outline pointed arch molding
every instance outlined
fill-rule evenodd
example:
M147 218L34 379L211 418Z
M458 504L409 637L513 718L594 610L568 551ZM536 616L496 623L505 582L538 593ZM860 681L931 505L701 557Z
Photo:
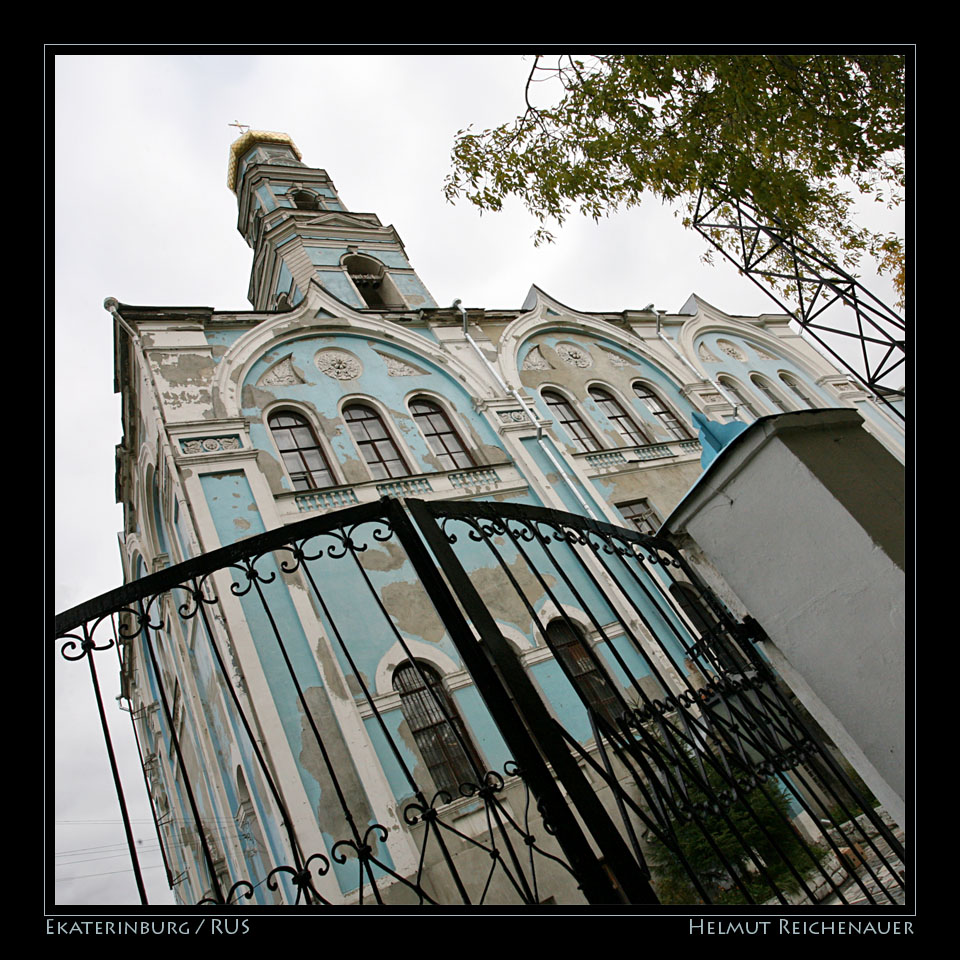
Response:
M391 322L353 312L334 299L324 297L322 291L314 291L305 309L283 313L262 322L239 338L223 356L217 367L213 385L213 395L218 417L224 419L241 416L241 391L254 365L269 351L283 352L284 346L292 341L318 336L328 337L358 337L376 341L376 346L406 350L419 362L425 364L425 372L438 369L459 380L472 397L495 398L492 386L476 374L453 354L444 352L418 334ZM316 317L317 309L322 308L333 316Z
M519 356L522 347L533 338L543 333L552 332L559 336L585 338L599 342L598 346L609 354L626 353L628 362L631 354L642 359L668 375L678 384L688 383L691 372L672 354L655 352L640 338L609 322L575 311L552 299L534 286L527 302L534 300L534 306L506 327L500 341L503 346L499 359L501 374L508 385L516 390L524 388L520 377Z
M761 324L748 323L728 315L698 299L698 312L682 326L678 340L680 349L703 374L705 378L716 375L716 371L709 373L697 348L698 340L705 336L714 334L723 337L738 337L746 341L748 349L758 347L815 379L830 374L831 368L824 361L818 362L805 351L798 350L792 343L797 342L807 347L807 343L791 331L789 337L781 337L767 332ZM767 319L786 324L790 317L775 315ZM743 369L752 369L749 355Z

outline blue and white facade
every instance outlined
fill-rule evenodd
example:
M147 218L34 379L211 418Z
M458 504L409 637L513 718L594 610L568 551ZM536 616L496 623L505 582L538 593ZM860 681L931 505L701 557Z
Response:
M121 545L128 580L304 518L391 496L454 500L475 499L545 506L654 531L700 477L702 451L692 415L724 423L810 407L855 407L872 433L902 461L903 431L879 405L790 330L786 315L731 316L693 296L676 314L643 309L601 314L572 309L534 287L519 309L498 311L437 305L413 268L398 233L372 214L350 212L325 171L305 166L289 136L250 131L232 147L228 181L240 204L238 228L253 250L248 312L204 308L108 304L118 317L117 378L123 396L124 440L118 449L117 494L126 509ZM314 717L351 768L347 786L373 822L392 825L384 846L397 874L415 870L418 854L399 812L409 793L372 714L368 692L404 747L410 768L423 767L393 679L406 658L390 632L371 627L343 584L337 621L365 638L351 663L333 641L325 616L292 581L276 605ZM196 771L197 799L225 876L263 877L271 864L289 862L275 811L209 653L196 639L198 623L167 617L157 654L188 767ZM217 624L305 847L330 852L330 788L305 735L305 718L259 638L266 629L250 599L223 592ZM370 551L364 565L376 590L404 612L393 618L417 657L439 676L485 766L500 770L510 758L450 640L421 609L416 582L404 559L386 545ZM177 898L197 903L208 889L167 734L157 706L156 670L142 650L126 657L125 682L140 723L150 784L168 842ZM569 716L583 744L591 741L590 725L574 718L581 706L528 612L504 607L497 622L555 713ZM355 885L346 871L332 870L323 892L332 902L351 902ZM447 808L467 832L482 830L467 799ZM260 885L254 903L281 903L288 892ZM586 622L586 641L602 647Z

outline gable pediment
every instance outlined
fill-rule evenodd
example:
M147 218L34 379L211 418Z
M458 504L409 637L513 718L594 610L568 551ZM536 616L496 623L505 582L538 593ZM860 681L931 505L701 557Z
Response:
M368 220L340 212L326 212L307 221L307 226L321 226L331 228L339 228L353 230L360 230L375 231L384 229L381 225L372 223Z

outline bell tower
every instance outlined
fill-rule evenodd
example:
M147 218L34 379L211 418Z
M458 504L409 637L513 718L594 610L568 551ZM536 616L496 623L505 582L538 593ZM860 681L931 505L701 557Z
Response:
M383 226L376 214L348 212L325 170L306 166L296 145L286 133L249 130L231 145L227 184L238 199L238 229L254 252L248 297L255 310L281 310L294 307L303 300L309 283L315 282L351 308L381 312L408 311L437 305L408 262L403 243L393 226Z

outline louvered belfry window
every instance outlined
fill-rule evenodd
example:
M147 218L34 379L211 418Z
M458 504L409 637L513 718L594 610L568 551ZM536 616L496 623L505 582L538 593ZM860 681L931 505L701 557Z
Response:
M460 784L477 784L480 778L471 758L475 756L456 708L443 687L438 673L428 664L418 661L416 665L408 661L394 670L393 687L400 694L402 712L437 789L447 792L452 800L461 795Z

